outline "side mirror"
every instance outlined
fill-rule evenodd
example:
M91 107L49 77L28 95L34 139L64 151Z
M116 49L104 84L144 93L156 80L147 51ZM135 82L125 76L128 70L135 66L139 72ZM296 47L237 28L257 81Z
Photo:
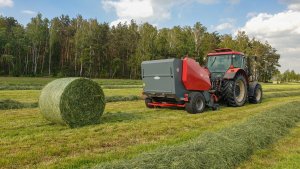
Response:
M251 66L252 61L250 61L254 58L252 56L248 56L244 59L246 60L246 65L245 63L246 70L248 74L249 78L252 74L252 64Z

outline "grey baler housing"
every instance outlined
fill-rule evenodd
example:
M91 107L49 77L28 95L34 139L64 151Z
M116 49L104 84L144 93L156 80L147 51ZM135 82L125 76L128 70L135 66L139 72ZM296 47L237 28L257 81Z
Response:
M163 59L165 60L160 60L144 61L141 66L142 68L142 79L144 83L144 94L148 96L149 97L163 97L174 98L177 100L183 100L185 92L186 93L187 92L182 82L182 60L180 59Z

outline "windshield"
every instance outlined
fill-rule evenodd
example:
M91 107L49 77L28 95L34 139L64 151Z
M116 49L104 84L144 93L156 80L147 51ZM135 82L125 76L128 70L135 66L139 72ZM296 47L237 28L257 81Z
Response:
M233 55L219 55L217 56L210 56L208 57L207 68L208 68L210 72L226 72L229 68L231 64L231 56Z

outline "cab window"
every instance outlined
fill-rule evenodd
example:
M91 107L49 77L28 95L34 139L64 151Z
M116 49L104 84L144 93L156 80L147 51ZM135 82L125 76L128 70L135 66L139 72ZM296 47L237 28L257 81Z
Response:
M241 55L232 55L232 63L234 67L238 68L242 68L244 63L244 57Z

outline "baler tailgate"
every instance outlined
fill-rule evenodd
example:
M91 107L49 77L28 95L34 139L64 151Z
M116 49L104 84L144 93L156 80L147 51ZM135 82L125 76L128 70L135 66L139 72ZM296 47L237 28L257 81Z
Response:
M142 63L142 76L144 84L144 93L151 95L154 94L159 97L171 96L171 95L177 99L182 99L185 92L185 89L181 82L182 62L180 59L166 59L164 60L163 60L146 61Z

